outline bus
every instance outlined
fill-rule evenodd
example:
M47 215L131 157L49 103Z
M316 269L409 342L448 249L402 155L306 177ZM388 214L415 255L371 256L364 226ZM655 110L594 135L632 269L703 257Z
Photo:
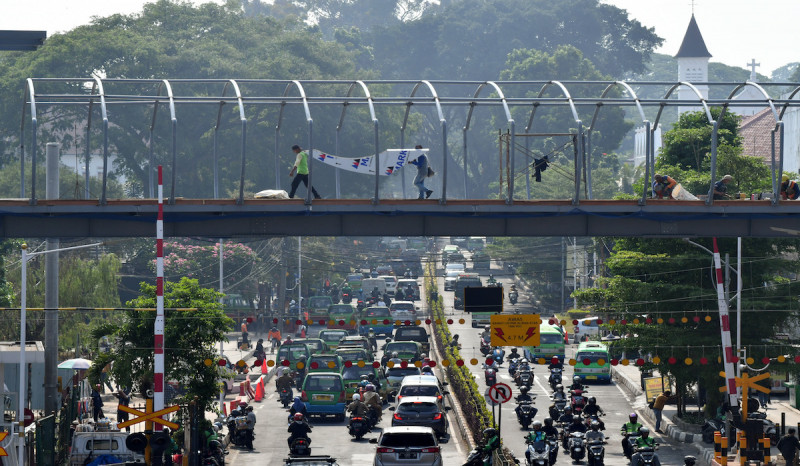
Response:
M463 291L465 287L479 287L483 286L479 275L472 273L463 273L458 276L454 285L454 309L464 309L464 305L463 301L464 293ZM473 316L473 327L475 327L474 322L475 316ZM485 319L488 320L488 315Z
M580 344L577 350L575 358L574 375L580 377L582 382L589 381L599 381L609 383L611 382L612 369L610 362L610 355L606 345L597 341L588 341ZM603 365L598 364L598 360L603 360ZM588 360L589 364L585 364Z
M545 323L540 324L540 345L536 347L532 346L524 348L524 353L526 358L534 362L541 358L545 358L548 363L553 357L557 357L563 364L565 357L565 348L564 331L562 327Z
M342 329L348 331L348 333L352 335L357 333L358 325L358 317L356 307L352 304L343 304L334 304L330 306L328 310L329 320L327 327L329 329Z

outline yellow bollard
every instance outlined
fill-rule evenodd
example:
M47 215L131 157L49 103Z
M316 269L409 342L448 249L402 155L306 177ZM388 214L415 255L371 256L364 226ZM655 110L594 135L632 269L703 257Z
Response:
M764 459L763 460L763 464L769 464L771 461L770 452L771 444L771 440L766 436L760 439L762 446Z
M721 433L717 431L715 432L714 433L714 456L715 460L719 463L721 463L721 455L722 457L721 450Z
M727 466L728 462L728 436L721 436L720 441L721 452L720 463L721 466Z
M739 448L739 458L740 466L745 466L747 463L747 455L746 451L747 445L747 441L745 433L741 431L737 432L738 436Z

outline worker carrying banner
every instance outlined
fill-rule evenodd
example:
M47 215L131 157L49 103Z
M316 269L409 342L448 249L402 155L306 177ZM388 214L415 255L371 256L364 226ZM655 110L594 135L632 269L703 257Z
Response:
M354 172L374 175L376 168L375 156L357 157L359 158L342 157L323 152L313 148L310 152L312 159L337 168ZM380 169L379 174L383 176L391 176L395 171L404 167L410 160L414 160L420 155L428 152L429 149L388 149L379 154Z

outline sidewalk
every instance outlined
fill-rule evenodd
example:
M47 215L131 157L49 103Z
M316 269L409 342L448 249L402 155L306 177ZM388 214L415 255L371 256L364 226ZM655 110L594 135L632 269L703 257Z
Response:
M711 464L714 456L714 445L703 443L700 433L700 426L683 424L677 417L677 406L667 404L662 412L662 430L664 434L676 441L693 444L699 451L698 459L702 458L707 464ZM655 418L653 411L648 407L640 382L640 373L637 366L625 366L619 365L614 367L614 379L630 394L637 397L634 406L637 413L654 428ZM777 424L781 423L781 414L784 413L787 427L797 426L800 421L800 410L789 406L788 397L776 400L773 396L773 400L766 408L767 418ZM774 447L771 454L774 462L777 458L777 464L784 464L783 459Z

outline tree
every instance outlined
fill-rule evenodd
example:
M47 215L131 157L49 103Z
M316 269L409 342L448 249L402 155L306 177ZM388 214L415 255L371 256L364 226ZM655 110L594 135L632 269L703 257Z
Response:
M679 165L684 167L702 171L709 171L712 129L705 111L684 112L674 127L663 135L663 146L657 159L669 165ZM740 138L738 134L740 117L730 112L726 112L723 118L719 121L718 138L718 148L725 145L736 146L740 145ZM721 108L713 107L710 111L713 119L718 120L721 113Z
M177 282L166 282L164 293L165 319L164 325L165 357L165 381L175 381L186 391L178 402L187 402L197 396L201 412L211 408L218 393L218 376L216 364L206 365L203 361L219 359L213 344L225 339L225 333L233 329L233 321L225 315L219 302L220 294L212 289L200 287L197 280L183 277ZM153 338L155 312L131 309L126 311L123 318L115 322L106 322L93 328L92 335L96 338L106 335L111 336L111 351L93 362L90 378L112 360L111 378L119 385L131 387L140 392L152 386L154 369ZM125 304L132 308L156 308L156 287L142 282L140 297ZM177 311L168 308L196 308L196 311Z

